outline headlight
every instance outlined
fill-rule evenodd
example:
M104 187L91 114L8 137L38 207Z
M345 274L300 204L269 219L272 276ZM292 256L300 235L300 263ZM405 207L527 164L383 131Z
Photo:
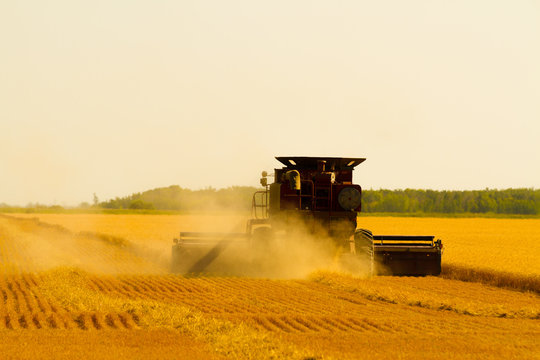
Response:
M360 206L361 202L361 195L360 191L355 188L351 187L346 187L341 190L338 196L338 200L339 204L343 209L348 210L353 210Z

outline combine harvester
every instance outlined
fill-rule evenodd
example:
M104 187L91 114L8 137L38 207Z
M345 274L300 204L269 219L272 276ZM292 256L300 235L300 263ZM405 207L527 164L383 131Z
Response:
M274 182L268 185L268 173L262 172L261 184L266 190L254 192L252 207L252 218L248 220L245 233L214 233L180 232L180 239L174 239L172 250L172 271L176 273L203 273L225 249L232 245L264 254L278 238L294 241L293 233L300 231L319 237L330 238L343 255L342 258L358 259L367 264L372 275L409 275L413 276L440 275L441 269L442 242L433 236L373 235L369 230L357 229L357 217L361 209L361 186L353 184L352 176L354 168L366 159L363 158L309 157L276 157L284 166L273 171ZM244 254L250 254L246 252L238 252L241 261L246 260Z

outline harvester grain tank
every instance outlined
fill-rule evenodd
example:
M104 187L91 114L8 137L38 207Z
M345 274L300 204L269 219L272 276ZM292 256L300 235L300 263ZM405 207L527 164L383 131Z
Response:
M182 273L202 273L231 244L240 245L246 248L259 248L270 245L279 236L283 236L289 241L294 241L294 236L286 237L299 229L315 236L323 236L332 240L338 249L352 257L368 261L371 274L388 275L439 275L441 271L442 242L433 236L389 235L374 235L367 229L358 229L357 222L361 207L361 187L353 183L353 170L366 159L364 158L308 157L275 157L283 166L274 170L273 183L268 183L269 174L263 171L261 181L264 190L255 192L252 201L252 218L247 221L245 233L212 233L180 232L180 239L175 239L172 249L172 271Z

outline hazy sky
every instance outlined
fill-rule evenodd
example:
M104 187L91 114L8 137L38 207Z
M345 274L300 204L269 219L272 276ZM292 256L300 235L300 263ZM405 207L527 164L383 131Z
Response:
M368 157L355 171L355 181L365 188L481 189L485 188L540 187L540 1L319 1L315 0L295 1L127 1L48 1L0 0L0 202L24 205L29 202L68 205L91 200L95 191L101 200L174 184L190 188L257 185L261 170L270 170L279 165L274 155Z

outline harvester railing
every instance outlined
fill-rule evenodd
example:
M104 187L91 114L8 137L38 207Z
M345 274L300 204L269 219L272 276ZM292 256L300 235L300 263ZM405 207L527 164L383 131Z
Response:
M264 219L268 218L269 193L268 188L263 191L257 191L253 194L252 201L252 217L255 219Z

